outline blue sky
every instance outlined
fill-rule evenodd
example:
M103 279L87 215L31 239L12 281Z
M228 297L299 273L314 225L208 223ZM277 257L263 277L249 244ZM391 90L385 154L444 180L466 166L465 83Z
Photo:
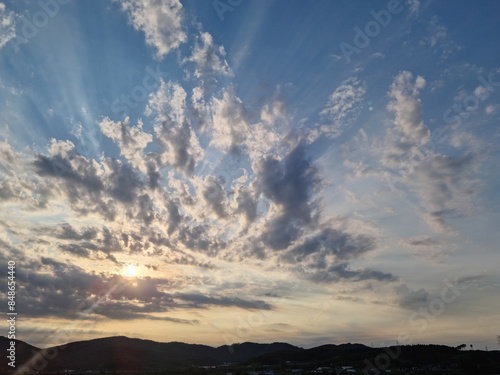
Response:
M18 338L36 345L46 346L75 340L116 335L217 345L248 341L285 341L307 347L327 343L360 342L365 344L412 343L474 344L475 348L494 347L500 324L498 306L499 139L500 97L497 2L372 1L364 4L342 1L280 1L76 0L2 1L0 5L0 237L2 262L17 261L17 308L23 319Z

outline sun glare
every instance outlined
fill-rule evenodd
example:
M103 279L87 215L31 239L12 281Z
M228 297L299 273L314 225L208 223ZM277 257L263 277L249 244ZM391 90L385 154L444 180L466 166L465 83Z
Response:
M128 265L126 270L125 272L125 276L133 277L137 275L137 271L135 267L132 265Z

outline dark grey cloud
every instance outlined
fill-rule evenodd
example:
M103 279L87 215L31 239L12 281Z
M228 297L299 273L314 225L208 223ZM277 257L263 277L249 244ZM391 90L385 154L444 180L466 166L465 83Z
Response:
M414 246L434 246L439 244L439 241L427 236L423 236L425 237L421 237L413 239L409 241L408 242L409 245Z
M140 190L144 188L145 184L140 178L138 174L131 166L113 158L105 158L105 163L110 172L107 176L106 187L107 192L110 197L123 203L127 203L129 204L136 201Z
M158 265L148 264L144 264L145 267L149 269L151 269L155 271L156 271L160 268L159 267Z
M428 302L429 296L428 292L424 289L414 290L410 289L406 284L401 284L395 288L395 290L397 297L396 301L401 307L411 309L417 308Z
M89 194L96 194L100 192L104 189L104 185L98 174L97 166L74 152L47 156L40 154L36 155L33 163L36 173L41 176L56 177L63 179L66 183L66 187L68 191L72 191L84 189ZM72 161L76 165L73 167Z
M87 293L86 291L88 287L97 276L93 274L84 272L81 268L70 264L57 261L51 258L42 257L38 260L24 260L23 267L19 267L16 277L20 287L16 300L16 305L20 314L27 317L55 316L58 317L74 317L79 303L85 300Z
M6 263L14 258L18 261L24 261L26 260L26 256L23 251L22 251L15 246L12 245L0 239L0 260L1 260L3 264L8 264ZM5 269L1 271L0 272L6 272L6 267L4 267Z
M106 220L114 220L116 214L116 210L113 203L108 200L104 199L103 194L105 187L104 183L99 173L97 163L89 160L77 154L73 151L59 151L55 155L48 156L37 154L33 162L33 165L38 176L46 178L52 178L54 184L53 189L62 191L68 199L70 207L76 212L80 214L85 215L91 212L99 212Z
M241 186L238 190L237 197L236 195L237 208L236 213L240 213L244 215L247 229L249 225L254 222L257 217L258 195L251 189L245 186Z
M216 295L208 296L193 294L171 294L163 292L161 288L178 286L180 282L148 277L138 277L133 280L117 275L98 274L93 272L87 272L81 268L68 262L62 262L46 256L39 259L25 259L23 268L17 273L17 280L21 288L16 301L20 313L27 317L46 317L50 316L69 319L82 318L90 319L96 315L114 319L127 320L148 318L190 324L197 321L158 316L154 314L174 309L193 308L203 308L214 305L223 306L236 306L250 310L259 308L268 309L270 305L256 301L247 301L242 299ZM0 270L0 276L6 277L7 268ZM6 254L1 252L0 259L6 259Z
M233 307L237 307L245 309L254 310L271 310L273 306L263 301L259 300L245 300L238 297L216 297L199 294L175 293L174 297L184 301L189 302L192 307L217 306Z
M86 241L94 240L97 236L98 232L96 227L90 227L83 229L79 232L71 225L66 223L58 228L58 233L57 238L61 239L74 240L88 240Z
M158 189L160 187L159 183L161 179L161 175L159 171L157 169L156 163L152 162L154 161L149 161L147 164L147 173L149 181L149 187L154 190L154 189Z
M138 210L136 218L143 222L146 225L150 225L154 220L156 216L156 212L154 207L154 203L148 194L144 194L140 196L139 195L137 203L138 205Z
M165 115L166 120L155 126L156 142L159 146L159 152L157 155L157 162L162 167L163 161L189 176L193 173L198 157L195 143L194 134L189 123L186 118L181 124L176 123L170 116Z
M128 235L124 233L118 234L105 227L100 228L87 226L77 229L68 223L64 223L58 227L38 226L30 228L32 233L38 236L44 236L63 241L57 241L55 245L60 250L77 256L96 260L102 258L102 253L108 259L115 263L119 263L112 253L124 252L128 243ZM43 240L45 245L53 245L53 242L48 242Z
M59 245L58 247L61 251L73 254L80 257L89 258L91 253L89 250L97 250L97 246L91 243L83 243L81 244L67 244L69 245L63 244Z
M220 179L213 176L207 176L204 184L202 193L205 200L208 205L216 214L218 218L225 218L228 216L227 207L227 198L223 183Z
M172 200L168 200L166 204L166 207L168 215L168 234L171 235L177 228L181 222L182 220L182 216L179 210L179 205L175 202Z
M216 256L220 251L226 247L226 243L220 238L209 234L209 226L201 224L192 226L186 225L179 229L178 240L186 247L191 250L202 252L210 256Z
M355 258L375 248L376 244L375 239L364 235L355 235L336 229L327 227L321 230L319 234L307 238L304 242L293 247L283 255L282 259L297 263L303 261L308 255L320 253L324 256L334 256L336 260L343 260Z
M326 283L342 281L342 280L357 281L375 280L382 282L389 282L396 281L398 278L390 273L386 273L366 268L356 270L350 269L348 263L339 263L341 264L330 265L327 269L310 271L302 274L304 278L316 282L322 282Z
M94 212L98 213L107 220L114 221L120 207L124 210L130 219L135 219L146 225L152 225L157 217L157 210L148 192L148 188L157 189L160 176L153 162L148 163L148 172L145 176L128 164L117 159L105 157L100 165L93 159L87 159L77 153L67 145L57 147L53 145L50 156L36 154L33 164L35 171L40 177L53 179L53 189L61 191L67 198L72 209L80 215L86 215ZM76 235L68 232L68 235Z
M215 265L209 262L204 262L197 260L194 256L187 254L181 254L183 255L170 257L164 261L168 264L176 264L180 265L193 266L204 269L208 269L212 270L217 268Z
M52 227L41 225L30 228L32 232L40 236L46 236L54 238L63 240L78 241L88 241L95 240L99 233L99 229L96 227L88 226L82 227L78 229L66 222L62 222L56 227Z
M290 152L282 162L271 156L267 156L260 162L257 170L258 178L258 183L264 195L279 207L279 214L270 220L261 238L264 244L274 250L281 250L287 248L300 234L302 229L313 222L312 212L313 206L311 199L312 192L319 185L319 178L316 169L306 157L303 146L299 145Z
M19 198L19 195L15 193L15 192L10 183L6 180L2 180L1 182L0 180L0 200L2 200L6 201L11 200L14 198Z

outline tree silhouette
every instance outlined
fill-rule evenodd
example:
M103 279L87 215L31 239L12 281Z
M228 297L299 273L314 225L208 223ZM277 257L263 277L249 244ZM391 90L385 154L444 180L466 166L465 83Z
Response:
M466 344L463 344L459 345L455 348L459 350L463 350L466 346Z

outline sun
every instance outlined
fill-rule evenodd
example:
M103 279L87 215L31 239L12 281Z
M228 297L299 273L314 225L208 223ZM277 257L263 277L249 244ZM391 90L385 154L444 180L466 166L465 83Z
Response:
M133 277L137 275L137 271L135 267L132 265L128 265L126 270L124 274L126 276Z

